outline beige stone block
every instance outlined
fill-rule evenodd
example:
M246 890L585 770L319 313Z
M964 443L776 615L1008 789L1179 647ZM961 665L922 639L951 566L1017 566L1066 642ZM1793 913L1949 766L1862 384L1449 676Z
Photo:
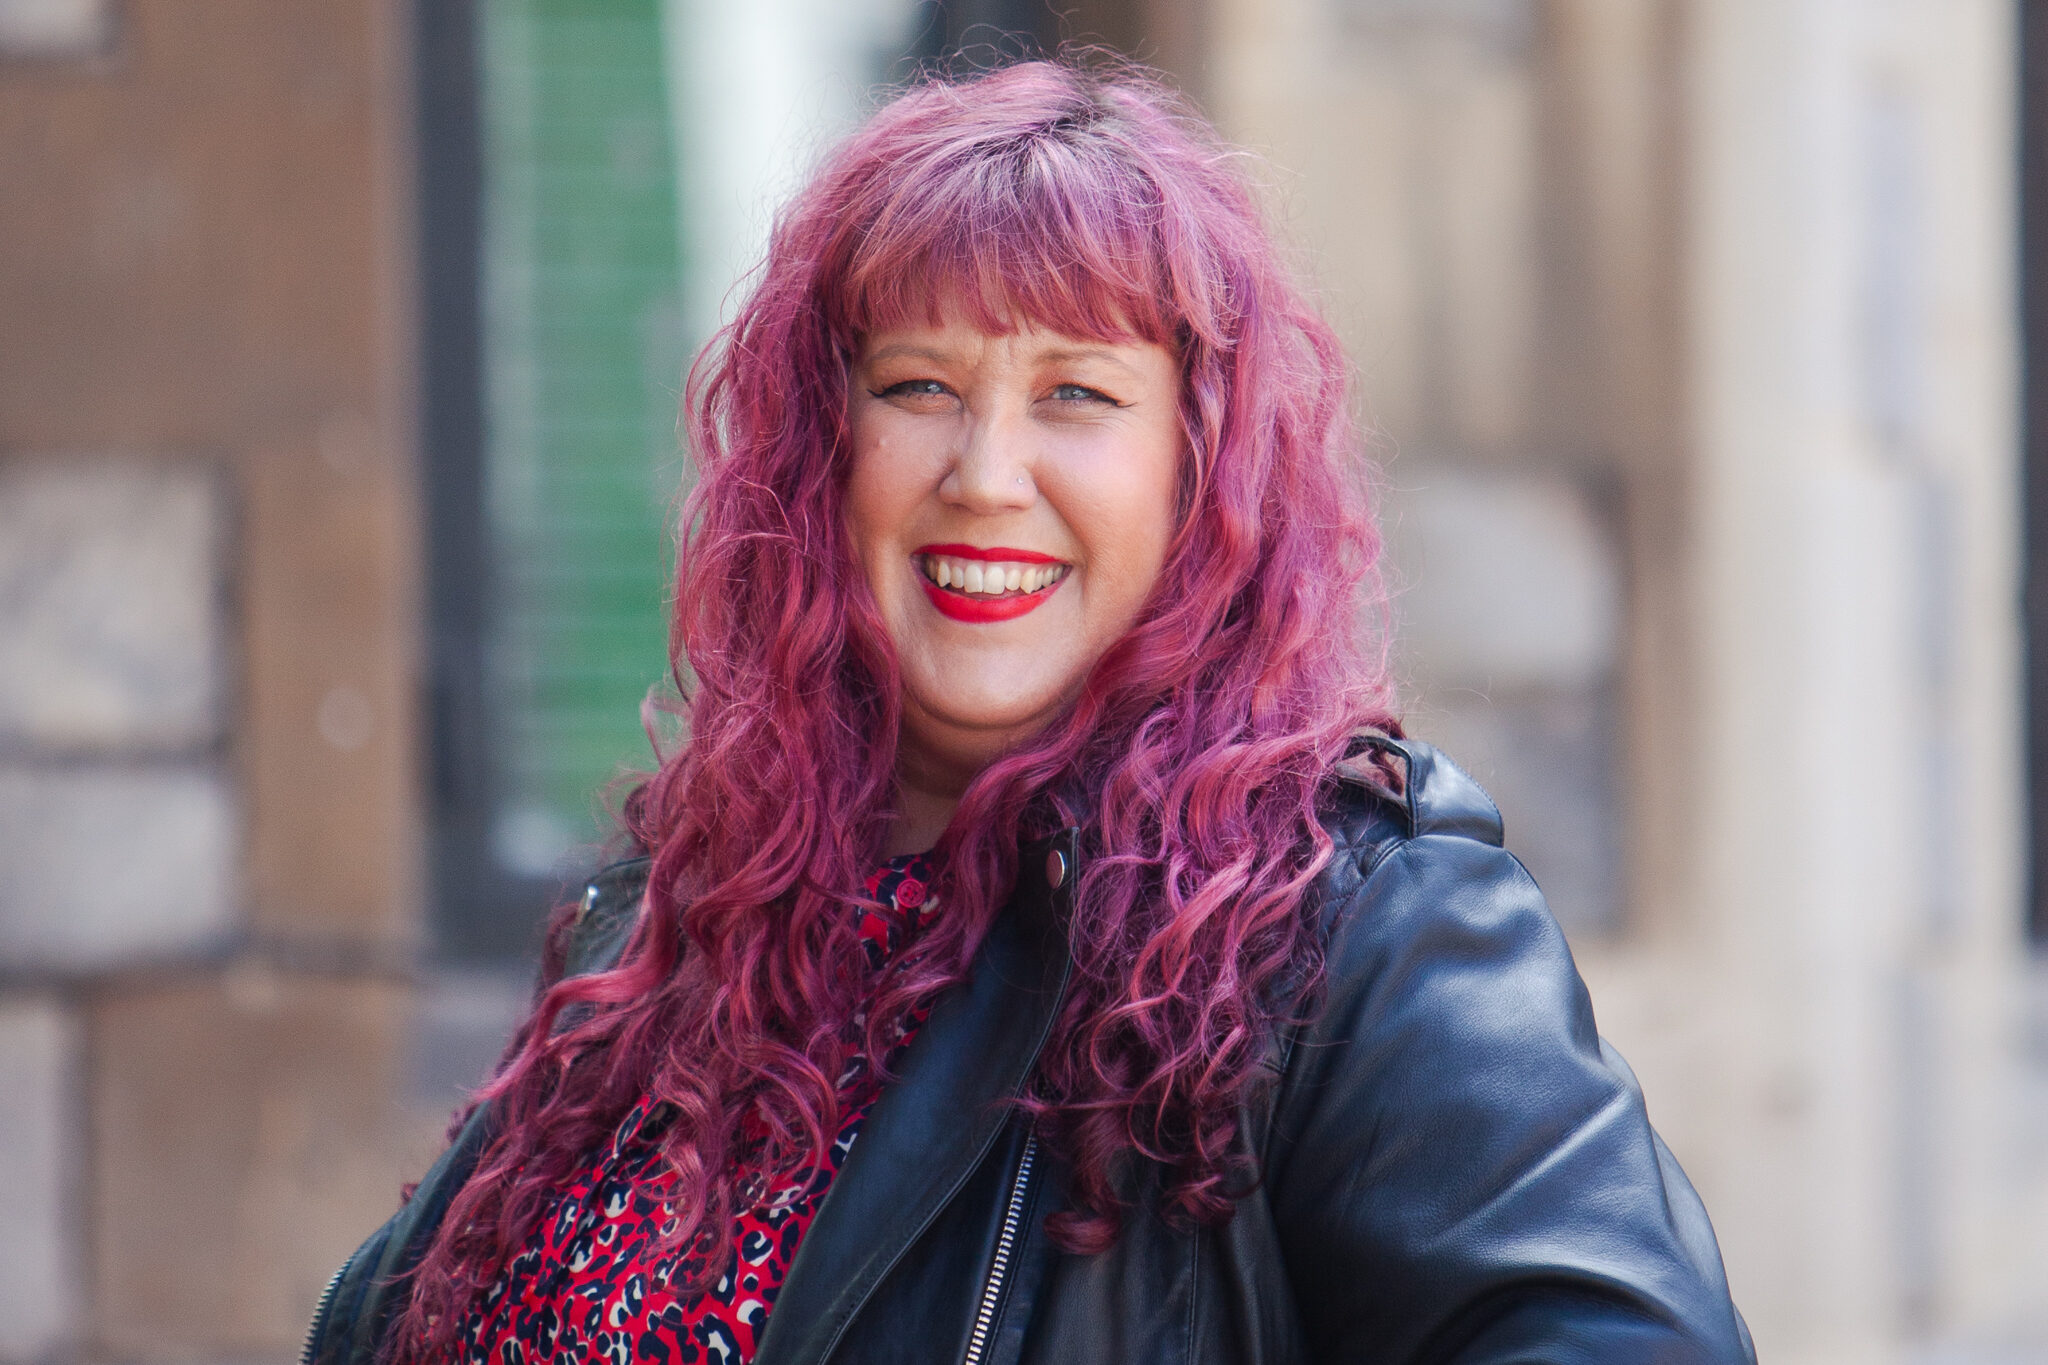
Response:
M1607 685L1619 661L1624 583L1615 539L1587 495L1567 479L1470 472L1437 466L1408 471L1414 482L1391 507L1388 539L1399 570L1401 642L1409 668L1435 690L1584 692Z
M1538 234L1539 91L1528 3L1409 3L1405 0L1289 0L1272 4L1235 0L1219 6L1219 116L1228 133L1270 156L1281 191L1284 227L1305 244L1324 302L1359 367L1365 411L1385 436L1382 455L1399 446L1475 451L1497 459L1516 457L1531 432L1530 352L1544 288Z
M396 1102L408 994L400 984L286 975L250 965L214 979L115 993L95 1007L92 1141L97 1164L89 1195L95 1349L118 1357L284 1357L295 1352L318 1294L344 1257L396 1207L401 1180L418 1177L425 1156L404 1133Z
M1352 35L1380 47L1432 42L1456 45L1486 53L1518 55L1526 50L1534 38L1537 22L1535 0L1335 0L1343 27Z
M1431 289L1415 340L1424 372L1426 440L1523 460L1531 430L1529 367L1537 339L1540 245L1536 229L1538 164L1535 73L1520 64L1477 67L1440 91L1417 94L1417 235Z
M0 996L0 1360L22 1360L54 1355L75 1335L81 1262L75 1218L76 1154L83 1149L82 1110L72 1091L78 1071L79 1030L68 1009L48 996Z
M398 478L367 455L338 460L281 445L264 451L246 467L247 533L241 640L246 653L247 703L238 722L248 757L239 774L245 782L251 918L266 933L393 940L407 937L418 907L419 831L416 778L422 770L414 710L419 679L410 651L415 623L406 585L411 563L406 525L390 498ZM375 446L373 429L339 422L334 444Z
M75 58L92 56L104 49L113 31L111 0L0 0L0 57L31 58Z
M404 8L390 0L281 5L271 0L119 0L119 59L103 80L65 74L0 82L0 281L8 326L0 331L0 399L9 449L169 448L236 453L258 434L295 428L333 407L369 402L384 346L383 278L406 273L399 256L404 208L387 191L409 159L397 149L409 122L393 111L409 74L398 49L378 50Z
M235 819L223 775L207 766L128 767L0 765L0 964L66 969L99 968L184 952L222 937L234 924Z
M223 517L220 479L205 466L117 457L68 458L0 462L0 743L48 750L187 749L213 741L221 731L223 686L220 550Z

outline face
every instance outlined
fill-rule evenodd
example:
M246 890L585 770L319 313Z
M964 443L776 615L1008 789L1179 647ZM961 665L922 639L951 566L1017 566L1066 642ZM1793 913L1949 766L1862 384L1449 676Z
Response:
M853 542L900 661L905 762L961 784L988 761L1050 720L1077 690L1094 662L1130 629L1160 573L1171 537L1182 450L1178 364L1167 348L1141 341L1106 343L1027 328L999 337L953 320L871 336L852 369L848 406L853 458L846 513Z

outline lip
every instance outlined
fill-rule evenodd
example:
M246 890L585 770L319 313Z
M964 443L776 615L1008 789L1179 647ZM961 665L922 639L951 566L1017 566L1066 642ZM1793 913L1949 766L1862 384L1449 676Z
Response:
M923 546L914 551L915 556L934 555L987 562L1012 562L1038 564L1057 564L1065 562L1056 557L1038 552L1005 547L983 548L959 544L938 544Z
M936 609L951 619L967 623L981 624L1012 620L1027 614L1041 605L1055 593L1065 578L1034 594L997 598L978 599L940 588L920 575L920 583Z
M1066 576L1034 593L994 598L978 598L939 587L919 572L919 582L935 608L949 619L971 624L988 624L1018 619L1043 605L1066 581ZM984 548L958 544L936 544L918 547L913 557L932 555L986 562L1061 564L1066 561L1039 552L1006 547Z

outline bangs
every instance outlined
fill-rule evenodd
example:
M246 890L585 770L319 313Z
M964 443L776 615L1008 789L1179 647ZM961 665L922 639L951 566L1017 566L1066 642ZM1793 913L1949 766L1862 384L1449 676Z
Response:
M1142 339L1177 349L1190 325L1166 250L1166 206L1159 185L1120 159L1054 125L1005 139L937 149L905 169L870 183L867 208L847 223L845 269L837 273L837 297L822 300L836 330L849 345L879 330L922 322L938 325L949 312L996 336L1026 325L1094 340Z

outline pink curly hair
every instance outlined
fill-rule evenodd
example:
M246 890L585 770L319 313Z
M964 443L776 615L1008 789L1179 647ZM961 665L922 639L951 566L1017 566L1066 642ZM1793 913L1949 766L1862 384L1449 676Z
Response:
M751 295L692 371L685 414L702 477L690 499L677 571L672 656L688 687L688 738L626 802L627 831L654 859L643 911L617 967L545 990L486 1094L498 1131L415 1274L399 1355L432 1356L539 1219L550 1195L646 1094L675 1106L663 1148L678 1175L676 1239L715 1246L736 1209L731 1175L742 1114L760 1120L778 1169L820 1160L840 1120L836 1080L853 1054L882 1066L888 1021L959 981L1013 882L1018 843L1082 812L1090 855L1074 893L1071 988L1023 1106L1072 1168L1073 1205L1050 1223L1061 1244L1082 1253L1112 1244L1128 1204L1114 1170L1133 1151L1162 1167L1168 1217L1214 1224L1256 1176L1235 1124L1284 1001L1318 978L1321 948L1304 893L1331 853L1316 811L1355 730L1392 727L1366 470L1345 404L1347 368L1334 335L1289 275L1233 153L1175 98L1140 72L1031 61L972 78L916 84L839 145L780 217ZM1187 449L1175 535L1160 582L1134 630L1100 659L1061 718L975 779L936 850L944 912L908 959L870 980L854 935L860 886L879 857L893 799L899 687L892 649L842 523L849 362L870 332L948 308L996 334L1027 320L1065 335L1153 340L1179 356Z

